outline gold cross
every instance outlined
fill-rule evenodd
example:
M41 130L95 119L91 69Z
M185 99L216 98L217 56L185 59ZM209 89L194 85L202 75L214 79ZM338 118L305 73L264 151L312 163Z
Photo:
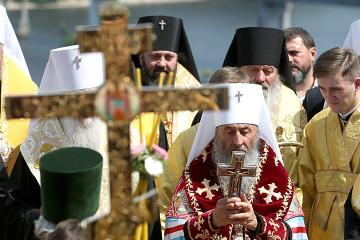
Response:
M198 227L197 228L199 232L201 230L201 226L204 222L204 220L201 216L200 214L198 217L198 220L194 222L194 227Z
M219 191L218 190L220 186L215 183L213 186L209 186L209 184L210 180L206 179L204 179L201 183L206 187L204 188L200 188L198 187L196 191L196 194L197 192L200 196L203 192L206 192L206 198L211 200L215 195L210 192L213 190Z
M273 196L278 200L283 197L282 196L280 192L276 193L274 191L277 187L274 182L270 184L268 184L269 188L269 190L265 189L263 185L259 190L260 194L264 194L263 193L267 194L267 195L264 199L266 203L267 204L274 201L272 201L272 196Z
M78 29L78 39L81 52L92 52L103 51L105 59L106 82L96 93L80 94L66 94L17 97L7 97L6 102L7 119L27 117L31 118L52 117L58 118L67 116L72 118L100 116L107 123L108 131L108 140L111 198L111 210L110 214L87 227L87 239L107 239L111 240L120 239L126 240L134 238L134 231L137 224L145 221L131 200L131 178L129 128L130 121L141 112L161 112L165 110L174 111L203 109L204 110L227 109L227 88L215 88L185 89L177 90L166 88L159 90L143 87L141 92L135 89L129 77L130 61L130 54L136 54L136 51L151 51L152 36L150 28L126 30L128 10L111 5L107 5L100 10L102 28L96 29L87 27ZM111 101L122 102L123 108L113 114L106 109L106 101L109 97ZM117 98L115 91L119 93Z
M234 197L238 197L240 196L242 177L255 177L256 173L256 167L244 167L244 160L245 152L243 151L233 151L232 153L231 164L225 163L218 163L217 168L217 175L220 176L229 176L230 178L229 184L230 184L229 196Z
M240 103L240 98L244 95L240 93L240 91L238 91L238 93L234 96L237 97L238 97L238 103Z

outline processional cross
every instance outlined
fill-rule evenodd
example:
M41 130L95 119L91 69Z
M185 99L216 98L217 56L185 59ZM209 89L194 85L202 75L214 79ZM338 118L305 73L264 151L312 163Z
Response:
M100 10L102 26L97 28L84 27L78 30L78 37L80 52L103 52L105 57L106 83L94 94L66 94L13 97L9 96L6 100L6 110L8 119L15 118L36 118L47 117L51 118L70 117L74 118L99 116L107 123L108 131L109 164L110 172L111 210L109 215L88 226L88 238L99 240L133 239L135 227L144 220L131 200L131 180L129 124L140 112L152 112L194 110L215 110L227 108L227 89L222 87L207 89L208 88L174 90L165 88L161 89L143 88L139 91L134 87L129 77L129 72L131 68L130 54L137 54L142 51L152 51L152 27L127 29L128 12L126 8L107 2ZM122 103L115 113L107 111L106 102ZM121 96L114 95L115 90Z
M256 173L256 167L244 167L244 160L245 152L243 151L233 151L232 154L231 164L225 163L218 163L217 168L217 175L220 176L230 176L228 197L238 197L240 196L242 177L255 177Z

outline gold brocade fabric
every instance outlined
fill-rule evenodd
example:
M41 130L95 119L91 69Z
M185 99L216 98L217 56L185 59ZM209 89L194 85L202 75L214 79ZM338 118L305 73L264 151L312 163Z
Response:
M310 239L344 239L344 204L357 176L360 171L360 107L358 107L350 118L343 131L338 115L328 108L319 113L309 122L304 131L303 140L304 148L300 150L298 169L298 183L303 192L303 208L305 216L305 222Z
M195 126L180 134L178 138L168 152L168 160L164 168L164 174L160 177L156 179L156 185L158 187L158 197L160 201L160 214L162 227L164 230L165 224L165 215L177 183L185 167L198 127L196 124ZM282 130L281 135L277 134L278 141L295 141L300 142L302 131L306 124L306 114L300 102L293 91L283 85L281 87L281 101L278 114L277 121L274 125L274 132L280 126ZM297 164L298 160L297 155L297 149L294 147L285 147L283 155L284 166L293 182L297 184ZM298 199L301 203L302 194L300 189L296 189Z
M39 160L41 156L53 150L70 146L69 142L62 128L58 119L54 118L45 118L40 120L34 127L20 147L21 152L31 172L40 185L40 181ZM107 155L106 145L103 150L99 152L103 155L103 162L102 177L100 193L100 204L97 213L88 221L92 221L107 215L110 211L110 195L109 172L109 163Z
M27 135L29 122L29 119L13 119L9 120L6 118L5 107L5 97L14 94L37 94L38 88L36 84L31 80L29 76L22 71L20 67L8 57L4 56L2 63L1 97L1 108L0 131L0 141L1 155L6 166L8 166L8 174L10 175L12 169L18 155L18 147L23 142Z
M165 162L164 167L164 171L162 175L155 179L156 186L158 191L158 195L160 215L162 228L164 231L165 227L165 216L166 212L171 200L176 186L182 174L192 147L199 124L196 125L181 133L179 135L168 152L168 161Z
M276 135L278 142L286 141L301 142L302 132L305 127L307 120L306 112L302 106L300 102L294 92L286 86L282 85L281 90L281 100L277 120L273 123ZM297 172L298 154L299 150L295 147L288 146L281 149L281 151L285 168L287 171L295 186L297 185ZM282 132L282 135L278 134Z

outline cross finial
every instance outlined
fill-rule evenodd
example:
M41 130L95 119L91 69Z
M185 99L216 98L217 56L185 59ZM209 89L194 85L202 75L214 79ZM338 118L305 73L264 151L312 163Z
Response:
M244 95L240 93L240 91L238 91L238 93L234 96L238 98L238 103L240 103L240 98Z
M165 24L166 26L166 22L163 21L165 20L161 20L159 23L160 27L161 26L160 30L161 29L162 32L164 29Z
M234 197L238 197L240 196L242 177L255 177L256 173L256 167L244 167L244 162L245 152L243 151L233 151L232 153L232 157L231 164L225 163L218 163L217 168L217 175L220 176L230 176L229 187L229 196Z
M80 63L82 60L82 58L79 58L78 55L74 58L73 62L74 61L77 67L78 70L80 67Z

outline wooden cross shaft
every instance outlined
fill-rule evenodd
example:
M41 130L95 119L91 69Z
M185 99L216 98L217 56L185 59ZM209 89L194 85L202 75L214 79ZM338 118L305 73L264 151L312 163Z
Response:
M256 173L256 167L244 167L244 162L245 152L243 151L233 151L232 154L231 164L225 163L218 163L217 168L217 175L220 176L228 176L230 177L229 186L229 197L238 197L240 196L241 188L242 177L255 177Z

